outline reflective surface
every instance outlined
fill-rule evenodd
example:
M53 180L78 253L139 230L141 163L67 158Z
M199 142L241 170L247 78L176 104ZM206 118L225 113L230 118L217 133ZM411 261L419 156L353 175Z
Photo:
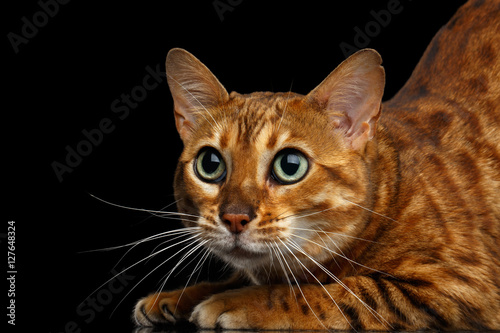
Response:
M271 331L255 330L225 330L221 331L213 330L198 330L192 326L185 326L174 329L167 329L163 330L160 328L145 327L141 328L137 328L131 332L134 333L214 333L218 332L231 333L239 333L243 332L248 333L277 332L276 330ZM282 331L288 333L311 332L328 332L315 330L313 331L309 330L301 331ZM500 332L500 330L496 330L492 331L472 331L475 333L491 333ZM470 333L470 331L454 331L454 333ZM425 331L428 333L439 333L439 331ZM337 333L342 333L342 331L334 331ZM353 331L345 331L350 333Z

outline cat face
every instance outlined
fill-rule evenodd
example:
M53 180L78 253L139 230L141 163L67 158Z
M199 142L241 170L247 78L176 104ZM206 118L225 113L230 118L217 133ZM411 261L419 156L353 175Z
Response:
M179 160L174 186L179 211L186 216L184 224L198 228L198 235L212 252L239 269L256 270L281 260L280 256L299 256L302 262L311 262L310 258L304 258L304 251L319 261L331 256L332 243L340 252L362 227L366 211L359 208L358 204L365 204L371 193L367 152L373 151L373 140L383 87L383 73L378 56L370 52L357 61L346 60L348 66L342 65L319 86L306 96L292 93L257 93L242 95L233 92L229 95L207 68L185 50L173 49L167 58L167 75L174 100L177 129L184 143L184 150ZM353 70L360 66L369 67L357 73ZM339 78L347 82L343 86L338 82ZM367 60L373 62L371 66L365 66ZM346 91L352 93L352 97L346 96Z

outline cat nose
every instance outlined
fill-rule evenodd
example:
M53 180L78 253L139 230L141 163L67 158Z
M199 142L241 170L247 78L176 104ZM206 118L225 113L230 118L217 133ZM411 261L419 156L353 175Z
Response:
M222 220L227 226L232 233L237 234L242 232L244 228L244 226L250 222L250 218L249 215L245 214L231 214L227 213L222 215Z

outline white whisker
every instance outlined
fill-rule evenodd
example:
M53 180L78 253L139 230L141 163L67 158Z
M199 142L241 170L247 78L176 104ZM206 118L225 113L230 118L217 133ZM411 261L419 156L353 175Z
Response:
M193 276L197 271L199 271L196 280L195 278L195 283L196 283L198 279L201 272L201 269L207 259L210 255L210 249L206 248L201 258L196 265L189 277L179 297L174 310L174 314L176 312L178 305L183 295Z
M316 276L306 267L286 244L283 240L279 239L280 241L283 245L303 268L313 277L324 290L333 302L348 324L354 329L347 318L346 318L344 314L335 300L331 295L326 288ZM325 326L319 318L315 315L322 325ZM312 312L315 314L314 311Z
M136 247L145 242L154 240L164 238L168 236L177 236L170 240L171 241L183 237L187 235L194 234L195 231L200 231L201 227L194 227L190 228L177 229L165 232L148 237L138 242L125 252L115 265L115 268L126 256L129 253ZM153 254L158 247L157 245L151 253ZM147 263L149 261L149 260L145 262ZM163 244L167 242L163 242Z
M193 270L189 275L190 276L194 275L199 268L199 266L198 265L205 255L207 251L210 251L209 247L208 249L207 247L204 251L199 253L193 257L190 261L185 264L183 268L182 268L176 272L175 277L176 277L193 262L201 255L202 257L198 262ZM204 245L208 242L210 241L206 240L200 245ZM183 260L188 259L186 258L184 259L180 259Z
M148 212L146 213L169 215L175 216L179 216L192 217L197 219L201 217L199 216L189 214L177 212L167 212L159 210L153 210L140 208L130 207L113 203L100 198L92 194L88 194L92 197L102 202L112 206L124 209L135 211Z
M319 227L320 231L323 232L323 233L337 249L342 255L342 256L346 257L345 253L342 250L332 238ZM318 232L317 231L318 238L319 236L323 243L327 248L328 248L327 244L324 242L323 237L320 236ZM356 271L356 269L352 262L349 261L349 263L354 270ZM338 265L337 261L334 259L335 263ZM331 252L333 259L334 257L332 252ZM340 266L339 267L340 269Z
M322 210L310 213L304 213L303 215L297 214L295 214L289 215L283 218L284 219L292 217L301 218L317 215L327 211L333 210L334 209L338 207L331 207L323 210Z
M315 312L310 305L303 292L298 281L290 267L283 253L275 241L276 247L277 251L278 250L282 257L291 275L294 280L296 285L304 300L308 307L316 318L324 328L328 330L328 329L319 318L316 314ZM282 240L278 238L283 245L290 251L286 245L284 244ZM293 293L293 289L292 287L292 291ZM298 307L298 303L297 301L297 305ZM287 276L286 272L285 273Z
M392 327L388 321L384 318L376 311L367 304L362 300L346 285L336 276L332 273L325 267L310 255L305 252L300 246L300 245L293 241L294 240L289 240L289 244L296 250L305 256L318 267L340 285L348 292L360 302L380 323L384 325L382 322L383 321L390 327Z
M326 234L330 234L347 238L351 238L357 240L373 243L378 244L382 244L382 243L371 240L366 239L353 236L341 233L327 231L321 230L321 232ZM305 228L295 227L289 227L289 229L294 230L309 231L314 232L318 230Z
M144 238L144 239L125 244L117 246L110 247L97 249L88 250L77 252L80 253L87 253L98 252L111 251L127 247L135 247L145 242L168 236L172 234L179 233L187 233L193 230L197 230L201 228L197 227L191 227L189 228L185 228L172 230ZM132 249L130 249L126 252L128 252Z
M276 132L280 132L279 131L280 128L285 115L288 104L289 98L289 96L286 100L285 106L282 114L280 118L280 121L277 128ZM289 92L291 92L293 84L293 81L290 86L290 88Z
M318 211L309 213L305 213L301 215L299 214L292 214L287 216L281 219L291 218L290 217L302 218L317 215L327 211L333 210L334 209L338 207L331 207ZM343 198L343 199L352 204L362 209L372 213L381 217L385 218L394 222L398 223L400 222L387 216L376 212L370 209L351 201L345 198Z
M268 247L269 251L269 262L270 260L269 267L269 272L265 266L262 267L265 271L267 275L267 282L268 284L272 284L271 279L271 277L273 270L278 274L279 274L276 267L274 262L274 258L273 251L270 244L267 242L263 243Z
M164 276L161 280L165 279L161 286L160 290L162 290L170 277L177 268L178 267L192 254L201 247L208 242L208 239L197 244L192 248L185 253L183 255L177 262L171 270L166 274ZM188 248L188 246L192 246L192 244L188 244L190 245L184 247L180 250L175 253L171 258L167 259L167 261L184 251L184 250Z
M342 254L340 254L327 247L323 246L322 245L307 238L303 237L294 234L290 234L294 237L299 238L316 245L340 257L352 263L364 268L389 276L391 276L391 275L385 272L377 270L378 269L371 268L355 261L349 258Z
M329 251L332 259L340 270L342 268L336 259L334 254L330 251ZM315 231L316 234L320 239L325 246L326 247L328 248L328 246L324 239L320 236L319 231ZM335 242L334 242L328 234L325 234L335 246L339 249ZM320 227L320 229L324 234L323 230L322 231Z
M178 214L176 213L162 214L150 213L152 216L173 221L189 222L191 223L198 224L199 222L198 218L193 218L195 217L190 218L182 217L177 217Z
M201 247L209 241L205 240L196 245L191 249L184 254L178 261L176 264L161 280L163 280L162 284L159 287L156 292L156 295L155 302L157 301L160 295L160 292L164 289L166 284L170 277L173 273L184 261ZM186 249L186 248L191 245L187 245L180 250L175 254L172 257L176 256L178 254ZM169 258L158 266L153 271L159 268L159 266L161 266L167 261L171 259ZM148 275L151 274L150 272Z
M279 248L276 242L274 242L275 246L272 246L271 244L271 249L275 252L276 256L281 267L284 275L288 283L290 290L290 294L293 295L294 295L293 289L293 285L289 277L286 269L279 253Z
M195 235L186 239L171 245L167 247L149 255L133 264L123 269L98 287L85 298L86 299L90 297L91 295L95 293L118 276L128 271L139 264L147 260L152 257L161 253L173 247L197 238L200 235ZM166 260L169 261L173 256ZM156 270L158 267L154 269ZM151 274L150 272L148 275Z
M186 232L182 232L179 231L178 235L176 235L174 234L175 237L169 239L165 241L164 241L156 246L155 247L151 252L151 253L155 252L158 248L165 244L167 244L178 239L183 237L187 234L193 234L195 233L191 230L187 230ZM195 227L193 228L197 231L201 231L201 228L197 227ZM182 231L182 229L180 230ZM163 238L162 236L161 238Z
M148 277L154 272L181 252L192 245L193 244L188 244L164 261L154 268L132 287L117 305L114 310L110 315L111 317L118 307L133 290ZM169 246L159 251L155 254L153 255L156 255L166 250L167 249L192 239L198 240L196 239L199 238L199 235L194 235L194 236L182 241L175 244Z
M395 222L399 224L400 222L387 216L376 212L370 209L358 204L351 201L345 198L343 198L343 199L356 206L374 214L387 219L391 221Z

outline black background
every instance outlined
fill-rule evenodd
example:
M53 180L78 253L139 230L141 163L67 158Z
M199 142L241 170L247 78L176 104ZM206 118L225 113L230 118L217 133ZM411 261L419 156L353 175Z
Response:
M169 49L180 46L191 52L209 67L229 91L293 91L305 94L316 86L345 58L339 46L343 42L354 45L355 27L362 29L374 19L370 12L384 10L391 1L349 2L231 1L235 6L220 17L211 1L166 1L104 2L74 0L59 7L58 12L38 28L38 33L15 52L8 38L9 33L22 34L23 16L33 23L33 15L42 10L38 1L10 2L4 10L4 82L3 126L5 154L2 160L5 185L2 234L7 233L7 221L16 220L16 328L29 327L42 332L62 332L69 327L86 332L110 330L129 332L134 328L129 318L134 302L157 288L157 283L175 263L170 263L139 283L146 274L168 257L168 252L156 260L136 266L126 273L134 277L127 286L91 317L77 312L78 305L95 291L99 292L110 287L101 285L113 277L111 270L126 250L86 253L79 252L124 244L167 230L178 228L178 222L151 216L147 213L118 208L94 199L91 194L116 204L139 208L161 209L173 201L172 177L182 145L175 130L172 113L172 101L165 79L121 121L111 107L112 102L143 84L147 66L164 70L164 59ZM391 16L391 22L372 37L368 46L381 52L387 76L386 99L390 97L404 84L432 37L464 1L420 1L400 0L401 12ZM65 163L67 145L74 149L85 138L81 131L96 129L103 118L110 118L114 127L81 163L59 181L51 165L55 161ZM118 264L118 269L130 266L149 254L158 242L135 249ZM202 273L200 279L216 279L221 276L220 263L212 261ZM168 288L175 288L186 282L189 268L170 280ZM6 239L2 236L2 250L6 252ZM7 284L1 294L7 295Z

